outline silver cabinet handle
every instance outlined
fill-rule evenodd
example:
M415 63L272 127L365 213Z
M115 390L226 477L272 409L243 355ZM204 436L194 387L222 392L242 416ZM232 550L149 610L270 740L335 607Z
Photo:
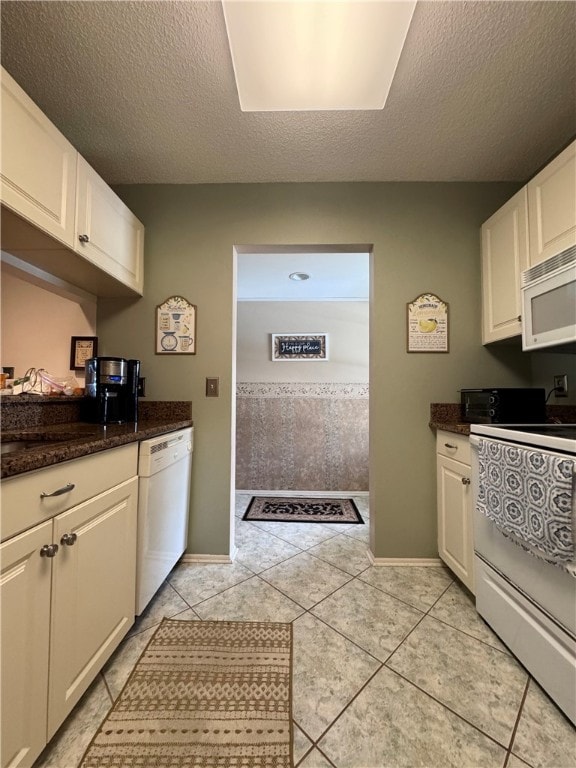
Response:
M59 548L57 544L48 544L43 546L40 550L40 556L43 557L54 558Z
M75 488L75 484L69 482L67 485L52 492L51 493L41 492L40 497L41 499L59 496L71 492Z
M446 447L450 449L457 449L457 446L452 444L446 443L445 442L445 447Z
M471 482L470 478L464 477L462 477L461 480L462 484L465 485L470 485L471 483Z
M80 234L78 238L81 243L88 243L89 241L89 236L86 234Z
M61 538L60 543L64 546L73 546L77 539L77 533L65 533Z

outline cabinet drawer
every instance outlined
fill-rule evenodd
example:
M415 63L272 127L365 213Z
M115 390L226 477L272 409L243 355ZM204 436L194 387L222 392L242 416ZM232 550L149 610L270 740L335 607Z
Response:
M138 442L31 472L3 481L1 488L2 511L0 520L2 541L62 512L132 477L137 474ZM70 490L55 496L41 498L41 493L50 494L69 485L75 486Z
M471 461L469 438L466 436L441 430L437 432L437 454L445 456L466 464L470 465Z

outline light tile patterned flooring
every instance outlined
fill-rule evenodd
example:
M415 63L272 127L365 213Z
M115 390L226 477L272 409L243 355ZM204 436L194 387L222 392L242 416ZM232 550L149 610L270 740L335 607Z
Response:
M294 624L293 712L295 765L299 768L474 768L574 768L576 764L576 731L478 616L469 595L444 567L371 567L367 558L368 526L242 522L240 518L251 497L238 494L236 514L238 552L234 565L178 565L87 693L36 763L36 767L76 768L85 747L117 695L161 618L288 621ZM363 517L368 520L367 498L355 498Z

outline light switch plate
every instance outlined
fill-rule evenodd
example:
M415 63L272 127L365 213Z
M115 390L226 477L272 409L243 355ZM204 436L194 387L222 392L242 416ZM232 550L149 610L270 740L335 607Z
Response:
M206 397L219 397L219 377L206 377Z

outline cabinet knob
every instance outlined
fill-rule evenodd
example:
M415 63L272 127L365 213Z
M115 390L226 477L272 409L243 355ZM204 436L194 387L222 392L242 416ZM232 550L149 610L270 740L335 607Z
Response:
M80 234L78 238L81 243L88 243L89 241L89 236L86 234Z
M40 550L40 556L43 557L54 558L59 548L57 544L48 544L43 546Z
M465 485L470 485L471 481L470 478L464 477L462 477L461 480L462 484Z
M66 533L61 537L60 544L67 546L72 546L77 540L77 533Z
M517 320L519 322L521 322L522 318L522 316L520 315L518 315Z
M41 492L40 497L41 499L53 497L65 494L72 491L75 487L75 484L69 482L67 485L56 490L50 493L45 492Z

